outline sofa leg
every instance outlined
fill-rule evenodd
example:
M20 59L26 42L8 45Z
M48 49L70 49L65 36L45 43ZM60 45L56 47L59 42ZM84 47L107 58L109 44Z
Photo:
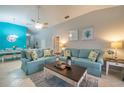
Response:
M122 80L124 81L124 76Z

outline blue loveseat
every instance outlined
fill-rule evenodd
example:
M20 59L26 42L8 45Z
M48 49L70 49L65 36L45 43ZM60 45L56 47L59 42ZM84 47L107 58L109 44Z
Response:
M89 74L99 77L101 77L102 69L102 65L104 64L103 57L104 52L102 50L98 49L78 49L72 48L68 48L65 50L70 50L71 51L71 55L72 63L76 65L83 66L81 67L86 67ZM99 54L96 60L96 62L93 62L88 59L89 54L91 50L94 50L99 52ZM65 58L62 54L60 57L60 60L65 61L66 61L66 56Z
M84 67L88 68L87 69L89 74L99 77L101 76L103 62L103 56L104 52L103 51L99 49L94 49L97 51L99 51L99 54L97 58L96 62L93 62L88 59L88 56L90 52L93 49L80 49L68 48L65 50L70 50L71 52L72 64L78 65ZM22 63L21 67L24 72L28 75L39 71L43 70L43 66L46 64L50 63L55 62L56 58L55 56L45 57L43 57L43 51L42 49L38 49L36 50L40 52L36 52L39 53L41 53L41 55L37 60L33 61L32 61L28 58L27 58L25 54L26 50L23 50L21 54L22 54L22 58L21 59ZM66 56L65 58L62 54L60 57L60 60L65 61L66 61Z

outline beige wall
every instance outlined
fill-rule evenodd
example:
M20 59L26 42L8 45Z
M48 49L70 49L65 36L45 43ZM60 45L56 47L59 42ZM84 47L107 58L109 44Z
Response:
M105 9L102 10L89 13L74 19L70 20L65 23L60 24L53 27L43 31L43 32L45 31L46 33L45 35L46 39L47 47L52 47L52 37L59 35L61 38L61 42L66 42L68 47L77 48L98 48L105 49L110 47L110 42L113 41L124 40L124 6L117 6L117 7ZM94 39L92 40L87 41L81 40L81 33L83 28L87 27L89 26L93 26L94 28ZM68 41L68 32L74 29L78 29L79 33L79 40L75 41ZM120 58L124 57L124 52L122 48L121 50L119 50L118 54ZM40 39L42 32L40 32L35 36Z

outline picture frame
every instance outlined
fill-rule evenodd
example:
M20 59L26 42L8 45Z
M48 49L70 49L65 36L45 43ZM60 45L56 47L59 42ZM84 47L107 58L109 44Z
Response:
M91 25L90 27L87 27L83 29L82 34L82 40L90 40L94 39L94 29Z
M69 39L69 41L79 40L78 39L78 30L70 30L68 35Z

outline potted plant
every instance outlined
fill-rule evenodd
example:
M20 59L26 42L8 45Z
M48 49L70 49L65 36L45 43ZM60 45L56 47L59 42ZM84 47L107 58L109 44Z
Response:
M108 51L107 49L107 53L112 57L110 58L114 58L114 51L110 49Z

